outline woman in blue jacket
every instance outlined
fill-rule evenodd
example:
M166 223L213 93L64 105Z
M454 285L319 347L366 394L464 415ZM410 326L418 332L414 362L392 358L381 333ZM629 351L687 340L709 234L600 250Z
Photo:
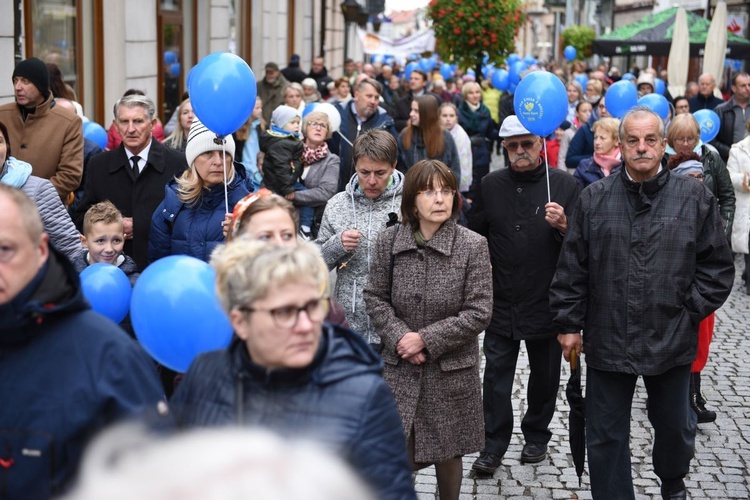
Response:
M415 499L401 421L390 390L381 376L382 362L360 335L344 328L324 323L329 303L329 274L317 248L312 243L302 242L294 246L280 247L261 241L238 238L212 256L212 264L216 269L217 295L234 329L235 337L228 349L199 355L190 367L172 400L176 422L183 428L221 426L237 424L267 428L285 436L300 436L320 442L343 457L369 484L379 499Z
M233 162L235 144L230 134L221 140L195 117L191 126L185 153L189 167L180 177L169 182L165 188L165 198L153 214L148 253L149 263L169 255L189 255L207 262L214 248L225 240L224 225L227 213L231 213L236 203L253 190L252 181L241 164ZM226 154L226 173L228 208L225 201L224 176L224 150Z

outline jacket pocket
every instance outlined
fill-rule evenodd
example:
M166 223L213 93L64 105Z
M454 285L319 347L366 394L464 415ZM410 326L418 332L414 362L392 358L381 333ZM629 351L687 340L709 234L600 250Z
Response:
M453 353L446 354L440 357L439 362L441 370L445 372L450 371L458 370L471 367L476 366L478 361L478 357L472 349L462 349L461 351Z
M48 499L53 493L52 482L54 475L54 440L52 436L42 432L19 429L0 429L0 498Z

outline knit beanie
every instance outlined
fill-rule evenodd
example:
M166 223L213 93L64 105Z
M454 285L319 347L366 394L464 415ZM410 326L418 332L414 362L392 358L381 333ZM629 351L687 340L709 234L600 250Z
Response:
M228 155L235 156L235 142L230 134L221 139L213 132L203 125L197 117L195 117L190 128L185 153L188 165L192 167L194 160L201 154L208 151L220 151L225 150Z
M50 74L44 62L37 58L33 57L24 60L18 63L15 68L12 75L12 79L19 77L25 78L35 85L45 99L49 96Z
M283 129L286 124L296 117L301 118L298 110L289 106L285 105L280 105L273 111L271 119L271 125Z

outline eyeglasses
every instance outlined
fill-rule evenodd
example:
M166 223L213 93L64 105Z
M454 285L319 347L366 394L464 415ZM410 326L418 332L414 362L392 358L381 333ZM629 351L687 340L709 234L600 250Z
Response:
M306 313L310 321L315 322L322 321L328 312L329 301L328 297L324 297L311 300L301 307L292 305L269 309L255 308L244 306L237 308L241 311L246 313L259 312L266 312L270 314L276 327L285 329L294 327L297 323L299 319L299 314L303 311Z
M418 194L422 194L428 198L435 198L439 194L444 198L452 197L455 193L455 191L447 188L440 190L427 190L419 191Z
M679 143L683 144L688 145L692 144L696 142L696 138L692 137L683 137L681 138L675 138L674 141L675 143Z
M704 174L700 173L696 174L688 174L688 178L689 177L702 181L704 178Z
M326 123L310 121L307 125L310 127L318 129L328 129L328 125Z
M503 142L504 146L508 151L513 152L517 151L520 146L523 150L527 151L534 147L537 141L531 140L527 140L519 142Z

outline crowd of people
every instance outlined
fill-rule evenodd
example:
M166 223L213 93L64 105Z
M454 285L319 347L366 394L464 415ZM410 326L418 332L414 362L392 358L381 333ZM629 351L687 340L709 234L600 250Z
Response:
M656 434L653 460L664 499L686 498L685 477L695 450L696 425L716 420L700 388L714 327L713 314L728 296L735 276L732 251L745 254L745 278L750 295L750 115L750 74L732 74L728 99L715 96L716 77L705 73L680 96L667 95L671 111L666 119L639 105L618 119L607 110L607 88L621 78L616 68L586 68L580 63L529 68L556 74L567 88L567 117L548 138L529 132L513 109L513 96L459 71L451 78L413 68L407 79L398 65L347 63L340 78L329 76L323 57L315 57L307 74L294 55L286 68L267 62L252 115L236 133L219 138L194 115L188 94L164 126L157 118L154 102L139 90L129 90L115 103L107 151L93 150L82 132L82 111L71 98L56 94L49 67L34 57L18 63L12 75L16 101L0 107L0 364L1 428L0 466L8 470L6 489L12 497L44 498L67 492L74 484L83 450L94 434L114 421L137 416L185 430L238 424L316 440L347 463L376 498L415 499L411 472L434 464L441 499L459 498L464 455L480 452L471 467L475 474L494 474L506 455L514 427L513 383L522 340L526 344L531 372L523 417L521 463L540 463L547 457L563 359L583 352L587 363L587 437L593 498L634 498L628 445L631 402L636 380L642 375L649 395L649 416ZM148 359L127 319L118 327L90 310L77 275L98 262L119 266L134 285L148 265L169 255L187 255L210 263L216 270L217 295L235 333L227 349L200 355L185 374L177 374ZM705 144L693 112L713 108L722 120L717 138ZM639 95L656 92L656 70L633 69ZM486 367L481 381L479 336L483 331ZM503 154L504 167L489 173L493 154Z

